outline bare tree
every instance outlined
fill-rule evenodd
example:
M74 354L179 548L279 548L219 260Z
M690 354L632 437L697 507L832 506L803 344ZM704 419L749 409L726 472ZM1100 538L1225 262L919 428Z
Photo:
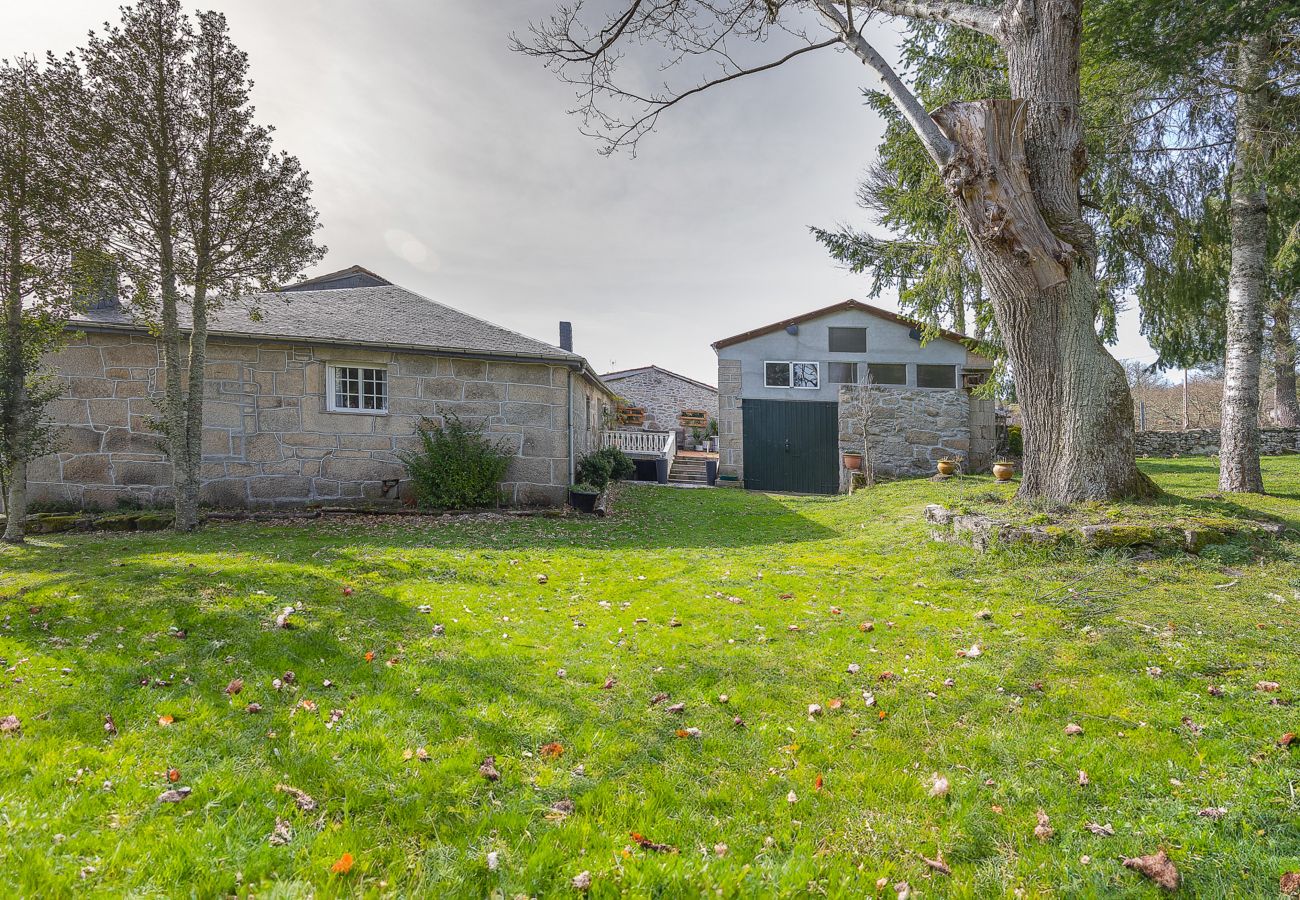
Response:
M1132 400L1123 370L1097 337L1096 240L1079 207L1079 177L1085 165L1079 82L1082 0L1008 0L989 6L943 0L624 0L606 17L588 16L581 4L565 6L513 44L516 50L539 58L578 88L578 108L585 131L602 137L605 152L636 145L665 111L692 95L736 79L782 66L805 54L828 48L842 49L878 74L888 95L936 164L965 230L1013 370L1025 423L1025 456L1021 495L1069 502L1147 495L1156 489L1135 465ZM930 114L865 36L864 25L877 13L968 29L994 38L1007 59L1012 99L977 99L949 104ZM660 66L670 70L692 61L716 65L719 73L684 86L641 90L624 80L623 54L654 44L667 51ZM767 61L744 61L740 44L785 44Z

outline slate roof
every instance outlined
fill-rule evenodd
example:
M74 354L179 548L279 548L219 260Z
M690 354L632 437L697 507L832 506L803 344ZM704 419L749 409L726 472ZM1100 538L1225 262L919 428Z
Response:
M606 382L615 381L646 372L655 371L672 378L688 383L717 394L717 387L696 380L656 365L652 365L606 373L599 376Z
M467 314L396 285L333 289L316 289L250 295L211 313L208 336L298 341L383 349L443 352L471 357L560 363L582 371L604 388L584 357ZM87 310L73 317L73 327L139 331L146 327L133 316L129 306ZM188 319L182 314L182 327L188 327Z

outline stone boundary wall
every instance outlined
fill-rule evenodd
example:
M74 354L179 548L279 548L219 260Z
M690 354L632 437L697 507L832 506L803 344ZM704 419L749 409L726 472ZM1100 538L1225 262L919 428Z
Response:
M1140 431L1136 433L1136 448L1138 457L1212 456L1219 454L1220 434L1219 429L1200 429L1184 431ZM1300 452L1300 428L1260 428L1261 455L1280 455Z
M718 386L719 460L719 475L743 479L743 418L741 406L742 364L739 359L718 359Z
M682 409L705 409L711 418L716 419L718 415L718 392L664 372L650 370L645 372L606 381L607 386L619 396L633 405L645 408L646 414L644 425L638 429L631 426L623 426L632 430L677 431L679 447L683 445L689 431L678 423Z
M490 436L504 444L512 456L504 487L508 501L519 505L562 503L569 483L569 369L559 365L492 361L266 340L214 340L209 344L205 388L201 501L216 506L266 508L382 497L382 480L406 477L397 452L418 446L414 431L421 417L455 413L465 421L486 422ZM45 362L61 383L62 395L48 410L59 429L59 452L36 460L29 468L30 500L68 502L91 508L111 507L123 498L153 506L170 501L172 475L153 424L163 377L158 344L148 335L87 332ZM389 412L383 415L327 412L325 398L326 364L382 364L388 368ZM573 379L574 443L577 457L599 446L600 423L607 412L610 398L575 373Z
M972 458L971 423L971 399L967 391L884 387L864 385L841 385L839 396L839 433L840 453L854 449L865 454L873 476L902 477L934 474L936 461L947 456L967 460L967 469Z

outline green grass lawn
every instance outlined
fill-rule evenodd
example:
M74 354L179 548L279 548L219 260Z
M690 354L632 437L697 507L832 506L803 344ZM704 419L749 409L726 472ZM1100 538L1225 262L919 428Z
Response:
M212 526L200 534L55 535L0 552L0 717L17 716L21 729L0 734L0 882L4 895L578 896L571 879L589 871L591 896L867 896L906 880L916 896L1155 896L1159 891L1120 860L1165 849L1184 876L1184 896L1276 896L1281 873L1300 868L1300 745L1284 750L1277 739L1300 728L1300 545L1287 541L1139 561L1116 555L1011 550L984 555L927 540L922 508L989 493L988 479L888 483L844 499L624 487L610 519L457 518ZM1300 457L1265 460L1270 497L1206 500L1217 475L1210 460L1152 461L1145 466L1165 488L1199 508L1279 518L1300 529ZM317 807L306 812L278 784L306 791ZM302 604L285 630L274 625L285 606ZM952 874L934 874L922 859L942 856ZM158 802L165 789L191 789L179 803ZM950 784L946 795L931 796L936 773ZM1041 809L1055 834L1035 836ZM640 847L632 832L677 852ZM1113 826L1111 837L1090 833L1088 823ZM479 774L491 755L500 780ZM272 845L278 821L292 839ZM350 853L350 872L332 871Z

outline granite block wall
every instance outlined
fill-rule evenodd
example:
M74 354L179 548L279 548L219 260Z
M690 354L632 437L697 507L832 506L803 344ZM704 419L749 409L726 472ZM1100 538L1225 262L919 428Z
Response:
M1185 431L1141 431L1136 434L1137 456L1144 457L1210 456L1219 454L1220 434L1219 429L1198 429ZM1260 432L1260 450L1262 455L1280 455L1300 452L1300 428L1262 428Z

